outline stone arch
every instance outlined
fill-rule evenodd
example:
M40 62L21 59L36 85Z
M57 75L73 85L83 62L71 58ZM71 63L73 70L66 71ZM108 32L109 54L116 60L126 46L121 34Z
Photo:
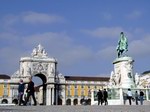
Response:
M71 99L67 99L66 101L66 105L71 105Z
M6 99L4 99L0 102L3 104L8 104L8 100Z
M78 99L74 99L73 102L74 105L77 105L78 103Z
M56 77L58 71L57 70L57 60L48 56L46 51L42 45L41 47L40 43L38 46L34 48L32 54L31 52L31 56L27 57L21 57L19 62L20 68L12 75L11 79L14 84L12 88L16 88L12 90L18 91L17 90L16 85L18 86L18 83L21 77L23 79L25 83L28 83L28 78L31 77L39 77L43 82L42 84L37 86L37 88L36 89L40 92L36 92L35 95L38 96L38 97L40 104L45 105L52 105L56 103L58 104L58 90L56 90L56 84L59 82L58 77ZM12 94L12 98L14 98L14 94ZM40 94L43 93L44 95Z

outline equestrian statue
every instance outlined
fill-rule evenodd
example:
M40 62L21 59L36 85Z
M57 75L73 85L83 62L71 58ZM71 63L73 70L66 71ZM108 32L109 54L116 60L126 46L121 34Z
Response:
M123 55L126 55L127 50L128 52L128 42L126 37L122 31L120 34L120 41L119 39L118 44L116 50L117 48L118 58L125 56Z

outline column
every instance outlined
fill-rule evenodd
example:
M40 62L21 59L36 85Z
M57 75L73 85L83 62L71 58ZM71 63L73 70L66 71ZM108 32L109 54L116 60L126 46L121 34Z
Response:
M92 88L91 93L91 105L94 104L94 90Z
M120 104L123 105L124 104L123 99L123 91L121 87L120 90Z
M51 105L51 87L49 86L47 86L46 95L46 105Z
M54 105L54 87L52 87L51 90L51 105Z
M82 105L80 103L81 98L78 98L78 105Z
M73 103L74 99L72 97L71 99L71 105L75 105Z
M10 102L8 103L12 103L12 96L13 98L12 91L12 87L10 85L10 93L9 91Z
M149 100L149 95L148 88L146 88L146 100Z
M65 94L66 90L65 92L65 86L62 86L62 92L61 90L62 100L62 105L65 105L66 103L66 92Z
M55 101L56 99L56 105L58 105L58 91L59 93L58 89L58 85L54 87L56 87L55 90L56 88L56 92L55 95L56 93L55 99L56 97Z

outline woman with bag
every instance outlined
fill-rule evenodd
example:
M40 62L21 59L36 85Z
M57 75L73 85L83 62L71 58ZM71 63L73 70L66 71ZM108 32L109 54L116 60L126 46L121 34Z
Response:
M132 95L131 89L128 89L127 96L129 97L127 97L129 101L129 105L133 104L131 103Z

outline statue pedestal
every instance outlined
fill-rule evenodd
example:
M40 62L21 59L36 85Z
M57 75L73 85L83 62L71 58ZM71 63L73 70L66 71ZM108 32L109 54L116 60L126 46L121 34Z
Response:
M114 74L117 86L121 88L134 88L135 86L134 80L133 69L133 64L134 60L130 57L129 57L125 56L127 57L123 57L117 58L118 59L114 60L113 65L114 63Z

